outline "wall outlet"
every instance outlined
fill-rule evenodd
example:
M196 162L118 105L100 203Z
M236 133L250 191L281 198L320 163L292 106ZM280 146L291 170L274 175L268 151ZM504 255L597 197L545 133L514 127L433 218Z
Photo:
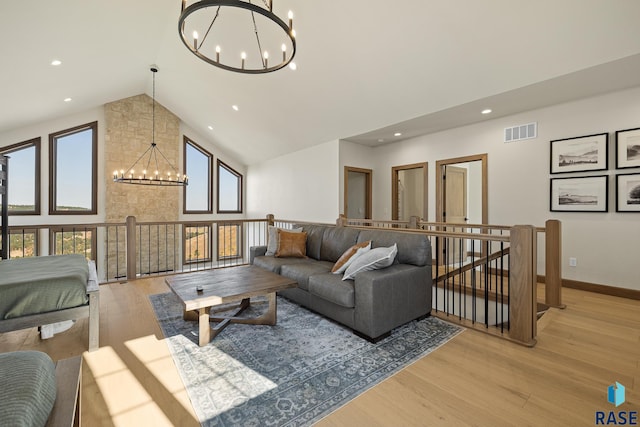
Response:
M572 267L576 267L577 265L577 258L573 257L570 257L569 260L569 266Z

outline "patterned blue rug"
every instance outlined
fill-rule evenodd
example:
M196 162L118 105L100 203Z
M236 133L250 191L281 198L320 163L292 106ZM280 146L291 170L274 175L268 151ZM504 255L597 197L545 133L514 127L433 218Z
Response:
M200 422L205 426L297 426L310 425L342 406L362 393L443 344L460 332L461 328L431 317L418 322L414 321L392 331L391 336L374 344L356 336L348 329L278 296L278 324L274 326L231 324L206 347L198 347L197 323L182 320L182 305L172 292L149 296L158 320ZM245 313L250 316L266 308L266 304L254 304Z

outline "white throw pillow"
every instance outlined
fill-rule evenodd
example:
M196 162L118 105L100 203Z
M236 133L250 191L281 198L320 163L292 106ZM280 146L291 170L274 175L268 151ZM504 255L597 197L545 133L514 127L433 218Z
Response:
M272 226L268 226L268 235L267 248L265 256L274 256L277 251L279 242L278 233L278 227ZM279 228L284 231L291 232L302 232L302 227L298 228L291 229Z
M390 247L381 247L373 249L357 258L346 270L342 280L354 279L357 274L364 271L368 271L386 268L392 264L397 254L397 243Z
M344 273L349 266L358 258L371 250L371 241L363 242L368 244L363 247L356 247L359 245L354 245L345 252L336 263L336 264L340 262L343 258L343 257L347 256L347 260L342 263L334 272L332 268L332 274L340 274ZM353 254L349 256L349 252L354 248L356 248Z

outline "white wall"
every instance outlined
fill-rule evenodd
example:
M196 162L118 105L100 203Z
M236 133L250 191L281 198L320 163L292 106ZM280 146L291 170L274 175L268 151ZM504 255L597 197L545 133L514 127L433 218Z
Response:
M268 213L282 219L334 223L338 217L340 207L338 191L339 182L338 141L332 141L285 155L247 168L247 217L252 218L264 218Z
M375 162L374 152L373 148L345 141L339 141L339 186L334 190L338 192L339 204L339 212L344 214L344 170L345 166L368 169L372 169L372 166ZM372 203L375 203L377 196L375 192L376 188L374 184L372 192ZM372 174L372 180L375 179L375 171Z
M483 153L488 153L488 195L489 223L506 225L527 224L542 226L547 219L560 219L563 225L563 254L562 259L563 277L568 279L640 290L640 282L635 272L640 234L640 215L632 213L615 213L615 130L640 127L640 88L628 90L487 121L375 148L370 167L374 169L374 200L373 217L377 219L390 219L391 188L390 183L391 167L399 165L425 161L429 162L429 219L435 218L435 161ZM609 175L609 213L573 213L549 212L549 154L550 140L593 134L609 131L609 170L603 173ZM506 144L502 142L504 127L538 121L538 138ZM568 257L577 257L577 267L568 267ZM603 172L581 173L568 176L599 175ZM626 173L634 171L640 173L640 169L620 171ZM541 259L538 272L543 272Z

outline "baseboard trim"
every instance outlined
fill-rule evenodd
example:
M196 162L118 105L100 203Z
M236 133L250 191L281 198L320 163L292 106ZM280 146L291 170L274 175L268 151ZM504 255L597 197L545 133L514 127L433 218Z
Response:
M640 300L640 290L637 290L597 284L567 279L562 279L562 287L602 294L636 300ZM537 279L539 283L545 283L545 275L538 275Z

